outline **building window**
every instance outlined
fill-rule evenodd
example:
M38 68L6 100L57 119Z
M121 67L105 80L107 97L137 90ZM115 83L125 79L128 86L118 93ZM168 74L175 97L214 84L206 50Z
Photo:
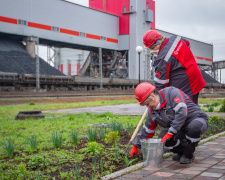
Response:
M18 24L26 26L27 25L27 21L19 19L18 20Z
M83 37L85 37L86 33L82 32L80 32L80 36Z
M52 26L52 31L59 32L59 27Z
M106 41L106 37L102 36L101 35L101 40L102 40Z

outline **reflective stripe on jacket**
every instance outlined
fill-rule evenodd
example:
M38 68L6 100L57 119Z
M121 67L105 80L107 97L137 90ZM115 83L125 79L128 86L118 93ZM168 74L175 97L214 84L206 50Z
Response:
M154 84L158 90L159 90L168 86L172 86L176 87L180 89L193 99L193 95L197 94L206 84L194 57L189 47L189 42L185 40L179 36L173 36L168 39L164 39L163 43L159 51L159 53L153 64L155 68L156 75L154 79Z
M161 103L160 109L158 110L149 109L147 118L145 123L141 130L135 139L132 144L138 147L140 147L140 140L142 139L151 138L153 137L155 132L155 128L159 125L165 128L169 128L169 132L171 132L174 134L178 132L184 126L185 126L193 120L198 117L203 117L208 122L208 118L205 112L200 109L185 93L178 89L174 87L168 87L159 91L160 105Z

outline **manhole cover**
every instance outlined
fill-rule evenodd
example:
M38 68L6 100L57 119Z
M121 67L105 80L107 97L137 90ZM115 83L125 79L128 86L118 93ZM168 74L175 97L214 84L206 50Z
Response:
M20 111L15 118L15 120L25 120L27 118L32 118L36 119L41 118L45 118L45 115L40 111Z

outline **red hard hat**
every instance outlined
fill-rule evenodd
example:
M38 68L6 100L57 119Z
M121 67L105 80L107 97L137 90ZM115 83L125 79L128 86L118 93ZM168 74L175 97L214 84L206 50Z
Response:
M136 87L135 92L136 99L139 101L139 105L140 104L153 92L156 87L149 83L145 82L141 83Z
M161 36L161 34L155 30L150 30L146 32L143 37L143 42L145 46L145 48L147 48L154 44Z

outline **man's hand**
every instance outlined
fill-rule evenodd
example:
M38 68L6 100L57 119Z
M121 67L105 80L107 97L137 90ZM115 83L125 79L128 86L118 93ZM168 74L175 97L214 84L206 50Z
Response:
M133 147L131 151L131 155L132 159L135 153L136 157L138 154L138 150L136 146L134 144Z
M167 132L167 134L162 138L161 142L163 142L168 139L172 137L174 135L171 133Z

